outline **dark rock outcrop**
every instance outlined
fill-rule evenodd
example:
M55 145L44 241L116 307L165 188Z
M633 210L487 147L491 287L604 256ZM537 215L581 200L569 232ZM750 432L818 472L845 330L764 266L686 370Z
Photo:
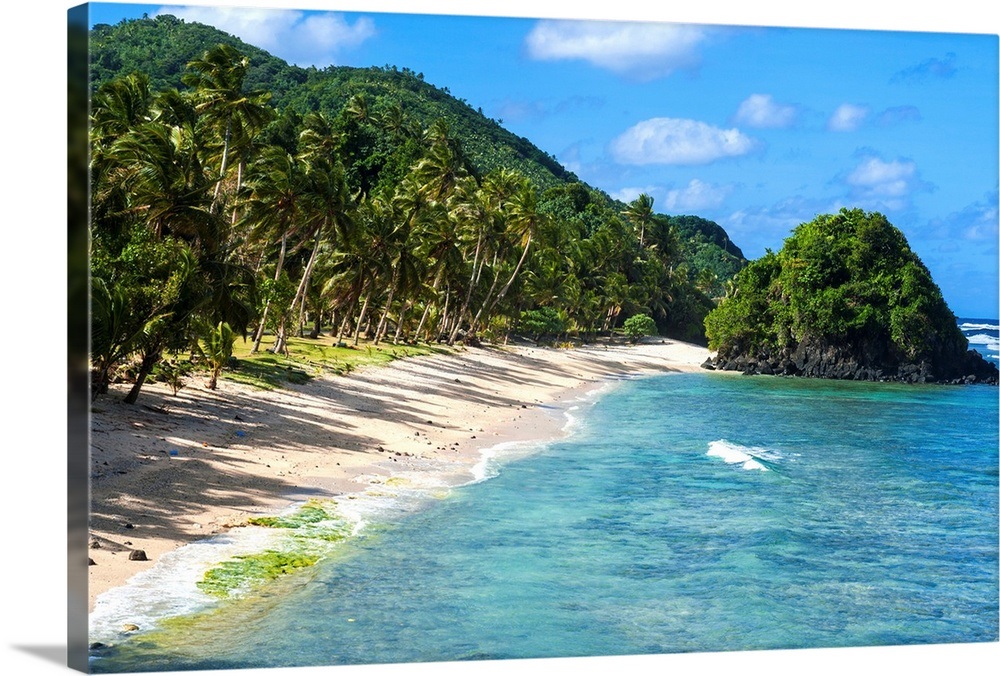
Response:
M719 354L705 362L702 367L710 370L737 371L747 375L774 375L879 382L967 384L981 384L998 385L1000 377L997 367L972 349L933 361L908 362L897 358L884 348L870 344L852 345L835 345L820 341L805 340L792 349L787 347L774 354L764 352Z

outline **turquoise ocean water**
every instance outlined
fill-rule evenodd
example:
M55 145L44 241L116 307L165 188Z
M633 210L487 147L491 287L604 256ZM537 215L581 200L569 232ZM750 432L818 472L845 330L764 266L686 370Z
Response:
M497 453L484 480L456 489L445 499L427 499L419 509L387 509L325 561L247 599L226 604L160 631L138 634L95 656L90 667L99 672L372 663L998 641L998 390L994 387L905 386L739 376L706 372L629 379L569 412L575 420L570 437L516 454Z

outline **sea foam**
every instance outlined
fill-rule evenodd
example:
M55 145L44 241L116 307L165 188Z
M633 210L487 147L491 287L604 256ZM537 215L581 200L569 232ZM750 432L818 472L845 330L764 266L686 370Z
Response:
M984 346L987 350L995 352L1000 351L1000 338L984 334L976 334L967 338L970 345L979 345Z
M782 457L780 453L763 448L742 446L725 440L717 440L709 443L707 455L720 458L728 464L740 464L744 470L751 470L768 471L768 469L761 461L773 461L778 460Z
M959 325L963 331L984 330L1000 331L1000 325L987 323L978 323L966 322Z
M195 542L164 554L154 566L130 578L125 585L111 589L97 597L94 609L89 618L91 640L113 643L124 635L123 627L131 623L146 631L164 618L196 612L215 604L217 600L200 589L197 584L207 570L234 557L262 551L276 546L282 534L275 529L248 527L231 530L226 533Z

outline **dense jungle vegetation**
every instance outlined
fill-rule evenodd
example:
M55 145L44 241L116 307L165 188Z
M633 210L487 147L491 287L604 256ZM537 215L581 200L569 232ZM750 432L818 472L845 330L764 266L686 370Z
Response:
M501 342L514 335L585 340L617 330L633 315L648 314L661 334L704 342L704 318L746 259L721 227L698 217L657 214L647 194L626 205L577 180L548 155L406 68L296 68L215 29L165 16L94 27L91 34L92 381L98 393L128 365L132 400L166 353L191 353L212 367L212 385L240 335L252 340L252 351L286 352L289 338L331 332L339 344Z

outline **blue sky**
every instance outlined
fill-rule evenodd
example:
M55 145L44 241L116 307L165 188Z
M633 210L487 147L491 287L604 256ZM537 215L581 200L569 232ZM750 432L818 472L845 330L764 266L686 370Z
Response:
M899 21L855 29L750 26L654 21L611 21L363 12L274 10L265 7L297 7L296 2L250 2L213 6L91 4L92 22L117 23L121 18L171 13L187 20L211 24L298 65L394 65L411 68L552 154L584 181L626 201L649 192L657 211L670 214L696 214L719 222L750 258L779 247L795 225L844 206L881 211L901 229L929 268L953 310L960 316L998 317L998 44L996 34L980 34L977 22L957 33L930 33ZM360 3L311 2L306 6L356 9ZM552 3L539 3L539 15L553 16ZM501 14L495 2L475 11ZM363 6L384 9L387 3L367 2Z

